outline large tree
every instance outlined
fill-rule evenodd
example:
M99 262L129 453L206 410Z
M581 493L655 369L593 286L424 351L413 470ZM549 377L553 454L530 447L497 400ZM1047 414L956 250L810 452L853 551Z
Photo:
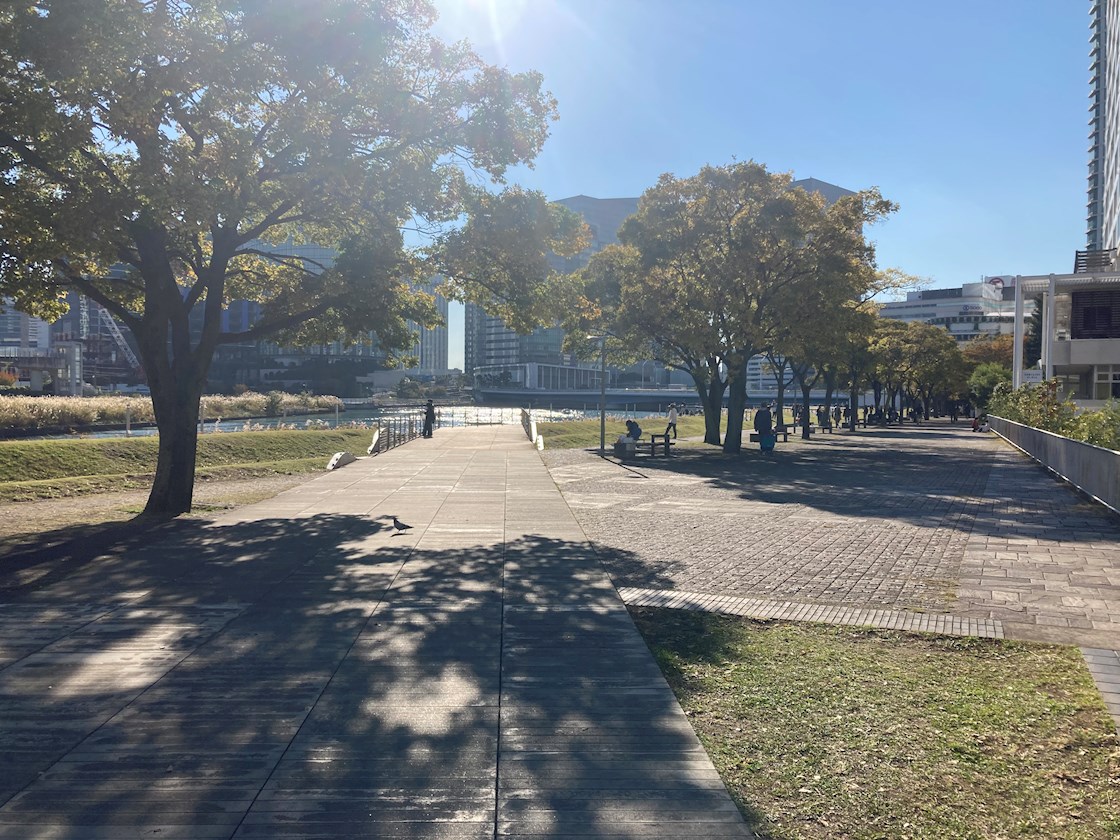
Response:
M723 394L728 392L728 419L723 445L726 452L741 450L747 362L752 355L773 346L781 318L772 316L783 309L778 302L798 299L799 292L850 274L854 267L873 264L873 251L863 236L863 227L894 209L874 190L841 200L827 209L823 197L792 188L790 175L769 173L764 165L752 162L706 167L690 179L664 175L641 198L637 212L621 225L619 239L633 254L621 276L616 320L677 357L666 361L690 372L705 407L709 443L717 425ZM808 291L801 299L818 299Z
M103 305L134 332L151 391L160 435L158 466L146 512L171 516L191 509L199 400L214 353L220 345L273 336L292 341L354 340L375 330L380 345L391 349L408 342L404 318L431 319L422 299L410 293L408 281L440 270L458 293L531 321L549 272L543 253L578 248L578 225L540 196L511 189L496 197L485 192L486 182L500 182L508 166L533 160L545 138L556 107L535 73L513 74L484 64L465 44L446 45L429 34L436 13L426 0L30 0L0 5L0 222L0 293L28 312L57 315L62 293L74 289ZM222 307L234 298L259 302L262 316L246 330L222 331ZM283 256L282 243L316 243L333 249L332 261ZM405 227L430 233L425 251L406 246Z

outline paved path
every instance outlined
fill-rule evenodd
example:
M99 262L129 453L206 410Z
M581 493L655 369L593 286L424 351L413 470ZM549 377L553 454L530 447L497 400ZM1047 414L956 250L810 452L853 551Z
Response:
M695 609L707 598L709 607L741 615L852 618L881 626L913 626L925 614L928 627L973 621L988 635L1080 645L1118 724L1120 719L1120 663L1112 652L1120 648L1120 517L1080 497L997 437L943 424L816 436L808 442L793 439L769 459L753 450L738 458L711 451L681 449L671 458L643 458L626 465L583 451L546 451L545 458L582 526L600 551L616 585L635 604L673 597ZM735 602L714 607L713 595Z
M749 833L557 487L518 427L453 429L353 465L206 525L182 524L156 545L130 546L56 574L31 567L0 581L0 684L0 838L82 840L252 838L609 838L750 837ZM399 536L390 527L393 514L413 527Z

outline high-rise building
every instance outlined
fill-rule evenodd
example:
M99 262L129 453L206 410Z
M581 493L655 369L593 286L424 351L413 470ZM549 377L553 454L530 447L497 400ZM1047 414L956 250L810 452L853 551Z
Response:
M423 286L422 291L432 295L436 310L444 321L444 325L431 328L422 327L410 320L409 327L416 332L416 340L411 350L411 355L417 359L418 366L416 370L421 374L429 376L442 376L448 371L448 329L446 325L448 313L448 303L446 298L436 292L439 280L438 276Z
M1087 248L1091 250L1112 250L1120 246L1120 0L1094 0L1090 9L1090 80L1089 161L1087 207Z
M472 374L477 370L491 381L507 380L502 384L526 384L526 365L572 368L598 368L597 364L579 362L563 352L564 331L556 327L540 328L523 337L507 326L498 318L487 314L479 307L468 303L465 308L465 371ZM568 258L553 256L550 261L556 270L567 273L586 266L593 255L610 244L617 243L617 233L623 221L637 210L638 198L599 199L581 194L555 202L579 214L590 228L591 242L583 252ZM583 384L585 377L572 378L565 375L562 379ZM542 375L541 381L553 381L552 376Z
M0 300L0 346L23 349L49 349L51 345L49 323L14 309L9 299Z

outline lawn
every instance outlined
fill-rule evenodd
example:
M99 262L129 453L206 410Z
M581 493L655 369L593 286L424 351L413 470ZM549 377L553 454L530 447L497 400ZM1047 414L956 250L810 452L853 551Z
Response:
M770 840L924 840L1014 838L1113 840L1120 836L1120 755L1114 726L1076 648L750 620L683 611L635 609L633 617L733 796L760 837Z
M596 418L538 423L538 433L542 435L547 449L559 449L598 448L600 441L600 421ZM703 416L688 416L678 418L678 437L698 437L702 440L705 430ZM621 434L625 434L625 419L608 416L606 424L606 444L609 448ZM664 416L638 420L643 430L643 438L652 433L663 433L667 422ZM703 446L702 442L679 441L678 445L690 445Z
M0 441L0 502L22 501L148 487L156 465L158 439L154 437L32 441ZM342 450L364 455L372 434L368 429L245 432L199 436L196 475L200 478L242 478L323 470L332 453Z

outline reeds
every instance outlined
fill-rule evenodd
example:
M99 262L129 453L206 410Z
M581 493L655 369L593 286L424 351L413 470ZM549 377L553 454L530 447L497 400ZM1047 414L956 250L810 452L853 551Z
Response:
M151 398L139 396L60 397L0 396L0 428L20 430L52 429L133 423L149 423L155 421ZM205 420L220 417L261 417L331 410L341 401L333 396L296 395L276 392L265 394L247 392L236 396L206 396L202 398L201 411Z

